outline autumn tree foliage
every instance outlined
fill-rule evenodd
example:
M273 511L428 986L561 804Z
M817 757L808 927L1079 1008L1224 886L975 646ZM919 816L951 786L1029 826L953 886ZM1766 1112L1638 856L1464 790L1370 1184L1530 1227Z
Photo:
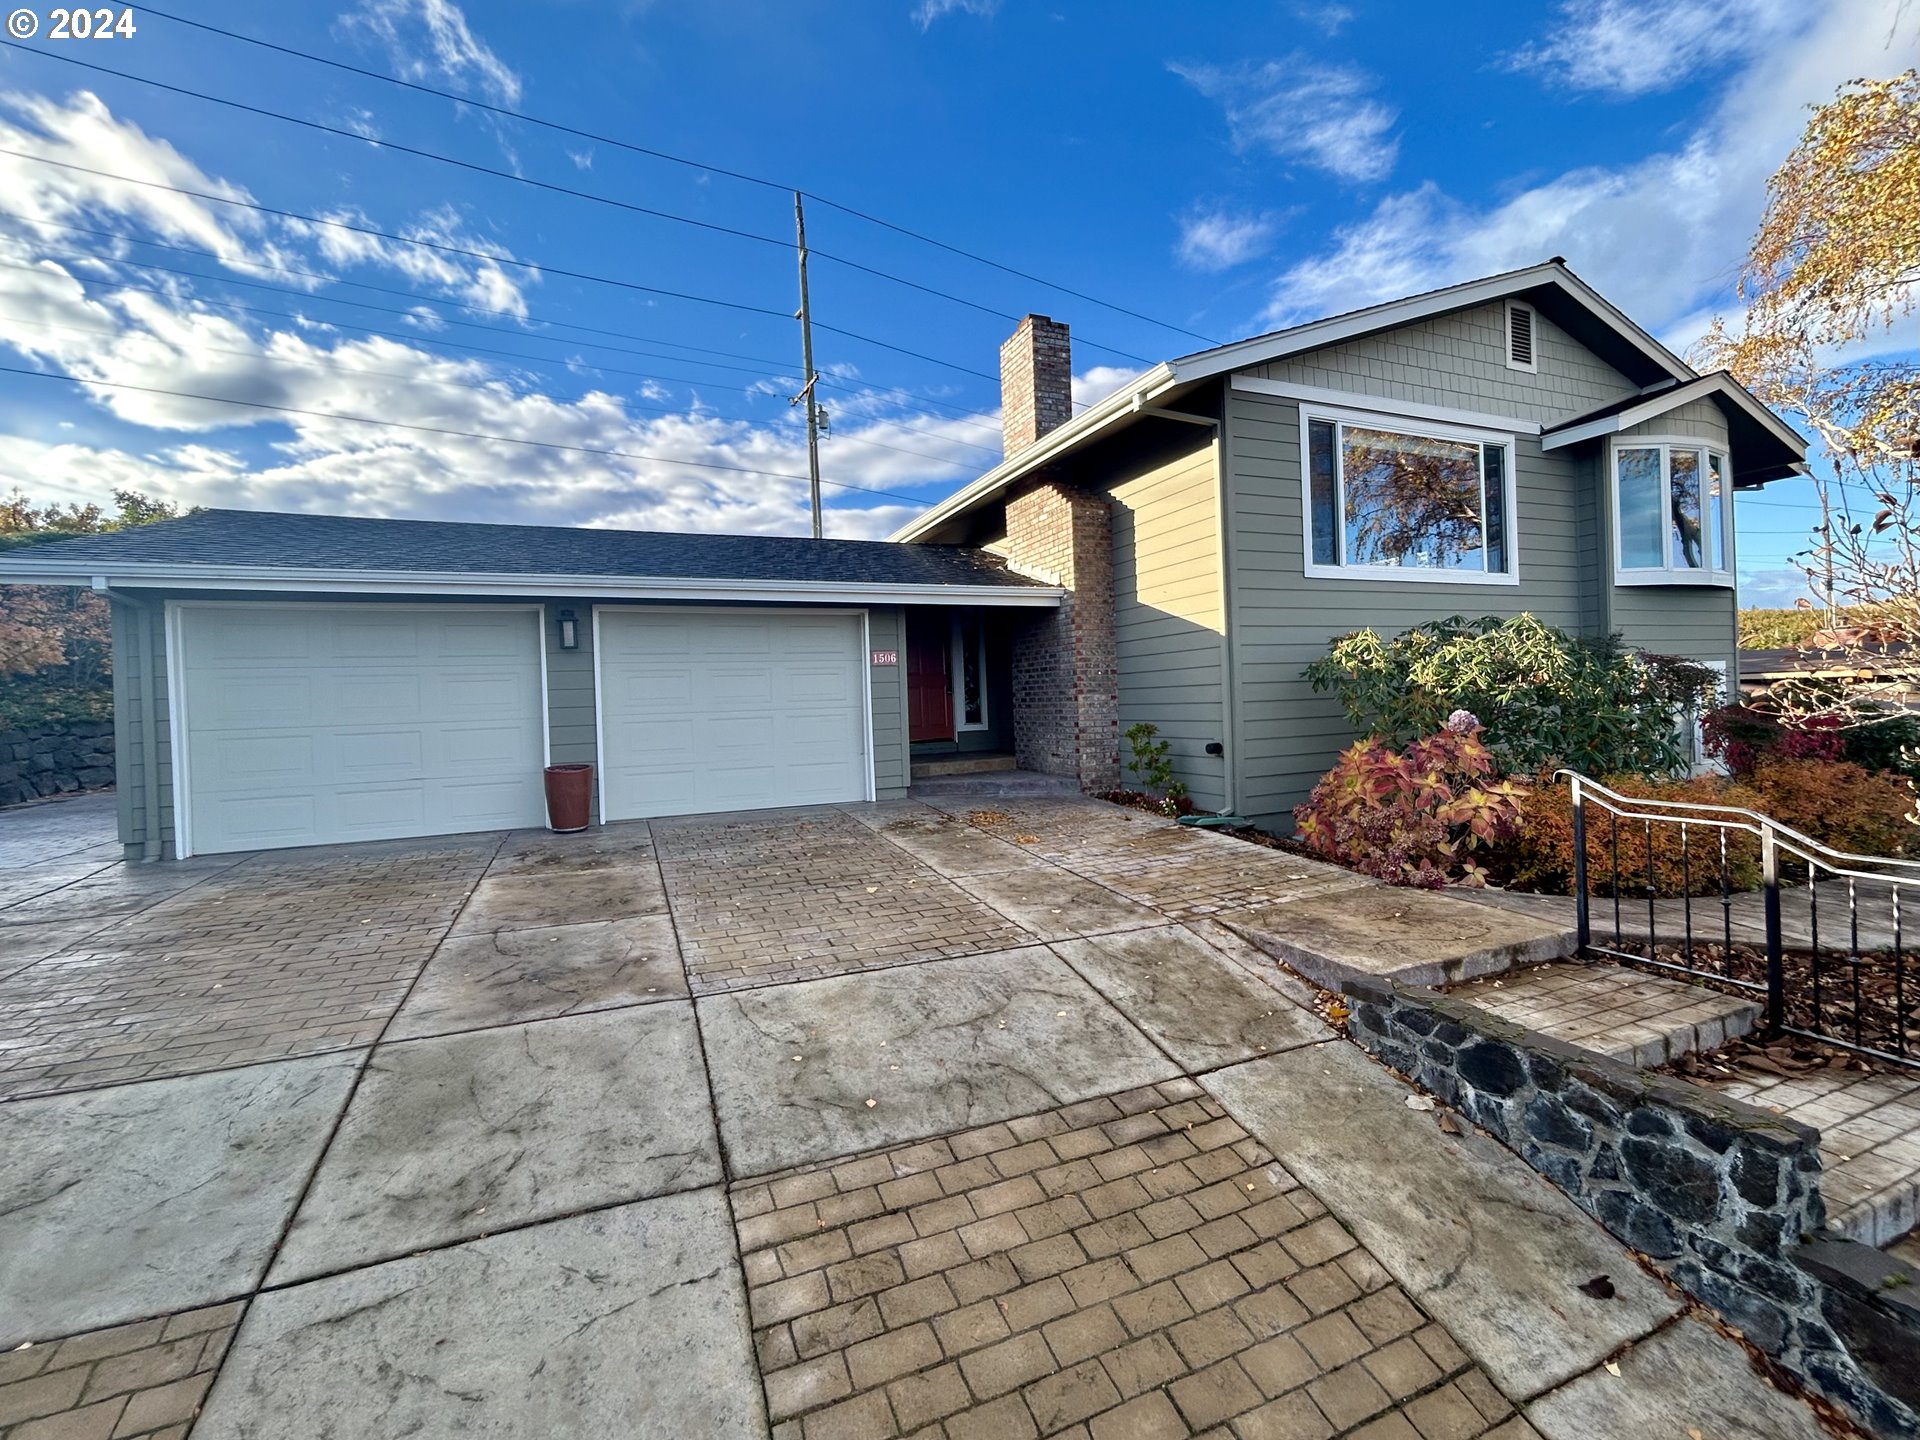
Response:
M1856 626L1847 642L1867 679L1844 690L1787 683L1774 698L1790 719L1826 715L1857 724L1920 684L1920 361L1914 316L1920 303L1920 70L1887 79L1853 81L1814 113L1801 140L1770 182L1767 205L1741 276L1740 293L1748 308L1737 327L1718 321L1701 346L1704 363L1729 370L1761 399L1816 437L1834 475L1816 477L1827 518L1795 561L1836 606L1872 614L1872 626Z
M97 693L104 705L104 687L110 675L110 612L106 601L91 591L71 586L0 586L0 678L13 677L9 690L23 696L28 690L69 697ZM0 500L0 549L15 548L174 518L180 513L177 506L134 491L114 491L115 510L108 511L97 505L37 505L18 489ZM75 708L69 704L53 706L64 713Z

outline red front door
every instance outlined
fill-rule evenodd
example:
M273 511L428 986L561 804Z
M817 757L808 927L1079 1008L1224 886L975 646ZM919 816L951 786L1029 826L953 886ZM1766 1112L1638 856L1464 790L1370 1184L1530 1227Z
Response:
M908 612L908 646L909 729L910 741L953 740L955 736L952 689L950 672L951 634L945 611L925 614L912 610Z

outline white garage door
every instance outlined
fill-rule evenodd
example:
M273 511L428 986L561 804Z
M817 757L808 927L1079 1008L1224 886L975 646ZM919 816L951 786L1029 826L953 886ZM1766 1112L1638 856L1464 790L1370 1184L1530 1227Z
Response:
M766 609L723 612L603 608L596 615L604 815L608 820L857 800L870 794L862 617Z
M292 605L182 606L178 611L176 713L186 733L185 830L192 853L204 853L467 832L544 824L541 772L544 750L540 612L526 608Z

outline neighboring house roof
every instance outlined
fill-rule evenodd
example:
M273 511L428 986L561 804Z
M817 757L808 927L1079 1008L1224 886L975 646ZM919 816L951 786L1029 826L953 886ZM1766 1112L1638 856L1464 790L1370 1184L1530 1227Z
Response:
M1696 400L1713 398L1725 401L1730 420L1730 437L1737 456L1744 449L1760 452L1761 464L1735 470L1736 487L1782 477L1778 448L1803 457L1808 442L1723 370L1649 393L1627 396L1544 430L1541 442L1544 451L1615 433L1655 419ZM1787 462L1787 471L1794 472L1805 468L1796 462Z
M902 527L891 538L911 542L998 496L1026 475L1122 425L1199 381L1474 306L1524 294L1535 305L1551 304L1556 323L1647 390L1671 393L1699 379L1698 374L1557 259L1360 309L1205 350L1156 365ZM1804 457L1805 443L1741 390L1745 403L1760 409L1787 438L1795 463ZM1792 473L1790 462L1753 477L1748 484Z
M1913 668L1914 647L1900 642L1882 644L1869 643L1829 647L1789 647L1770 649L1742 649L1738 655L1739 677L1743 683L1817 677L1869 679L1885 674L1907 673Z
M1055 605L1061 591L1010 573L994 556L955 546L904 546L883 542L378 519L214 509L173 520L103 534L0 551L0 582L93 584L102 586L484 594L581 594L646 598L969 598L979 603Z

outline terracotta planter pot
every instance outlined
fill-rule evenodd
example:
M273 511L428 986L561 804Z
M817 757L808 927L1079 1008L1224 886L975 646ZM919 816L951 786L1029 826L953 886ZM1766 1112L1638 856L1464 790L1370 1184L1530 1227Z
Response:
M545 795L550 828L556 832L565 833L585 830L589 824L592 789L592 766L584 763L548 765L544 772Z

